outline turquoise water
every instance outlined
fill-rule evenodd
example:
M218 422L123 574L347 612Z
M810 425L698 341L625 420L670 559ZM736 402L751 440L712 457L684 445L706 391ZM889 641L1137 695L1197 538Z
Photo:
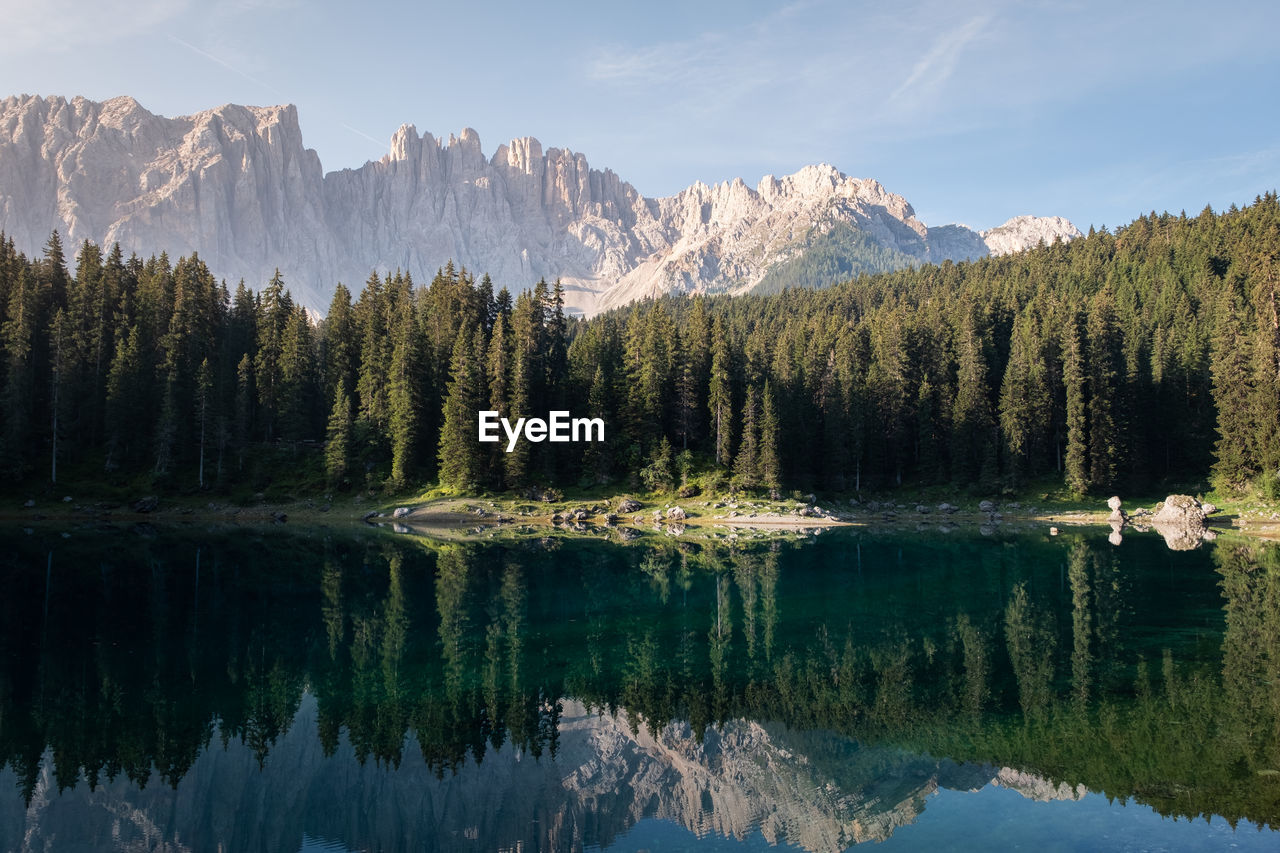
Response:
M1100 533L1034 536L843 532L803 541L734 546L648 537L628 546L570 540L495 545L437 544L392 534L304 530L172 531L126 527L0 536L0 849L100 849L176 844L195 850L686 850L839 850L875 841L891 849L1277 849L1280 799L1280 558L1265 546L1225 543L1192 552L1170 552L1158 537L1129 536L1116 548Z

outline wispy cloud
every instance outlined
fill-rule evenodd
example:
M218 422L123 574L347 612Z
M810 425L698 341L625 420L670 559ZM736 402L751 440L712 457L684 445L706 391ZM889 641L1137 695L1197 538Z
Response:
M95 44L106 44L127 36L147 33L179 16L191 7L189 0L104 0L88 3L77 0L47 0L37 3L26 0L0 0L0 20L4 21L5 51L15 55L60 53Z
M244 70L239 63L226 60L208 51L202 49L172 34L168 34L169 40L239 76L265 90L283 101L288 101L290 97L275 87Z
M890 101L898 100L914 88L934 90L946 83L955 71L961 55L965 48L981 34L990 19L990 15L980 15L971 19L957 30L942 33L930 48L915 64L910 74L889 96Z

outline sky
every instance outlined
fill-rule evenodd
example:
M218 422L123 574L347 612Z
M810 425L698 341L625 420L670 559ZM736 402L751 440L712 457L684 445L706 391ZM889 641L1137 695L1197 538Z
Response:
M594 168L609 168L649 197L671 194L693 183L788 174L809 163L829 163L851 176L873 178L910 201L922 222L988 228L1023 213L1066 216L1082 228L1123 225L1146 211L1221 209L1280 187L1280 4L1272 2L1050 2L798 0L788 3L735 0L506 3L302 2L298 0L0 0L6 34L0 56L0 95L132 96L152 112L173 117L225 104L297 104L306 146L316 149L327 172L384 156L392 133L403 123L445 138L467 126L477 130L487 154L514 137L535 136L544 144L583 153Z

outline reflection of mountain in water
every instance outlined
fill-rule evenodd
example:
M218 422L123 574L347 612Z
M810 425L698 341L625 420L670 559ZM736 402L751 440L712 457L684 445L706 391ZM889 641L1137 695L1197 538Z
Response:
M577 703L565 702L557 756L534 759L508 745L441 777L430 769L417 748L406 748L400 767L359 760L347 739L327 758L316 735L317 702L308 694L295 721L260 768L253 751L241 742L212 743L175 789L161 783L141 789L122 777L90 791L84 782L59 795L47 755L35 794L24 815L17 797L0 797L0 845L3 849L228 850L295 850L305 837L318 846L333 842L350 849L484 849L567 850L612 843L643 818L667 819L696 833L743 839L758 829L766 840L816 851L838 851L863 841L881 841L922 814L927 796L941 787L975 791L997 776L993 768L942 761L889 748L866 747L826 732L795 732L779 725L738 720L708 731L700 744L687 723L671 723L654 737L642 726L632 733L624 718L595 714ZM998 782L1032 797L1069 796L1039 777L1006 768L998 772ZM0 788L13 790L13 773L0 772ZM4 835L21 826L21 839Z

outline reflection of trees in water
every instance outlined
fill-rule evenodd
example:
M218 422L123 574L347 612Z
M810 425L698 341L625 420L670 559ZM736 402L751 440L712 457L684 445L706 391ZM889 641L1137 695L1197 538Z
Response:
M214 733L245 740L261 761L292 719L304 687L316 694L320 742L331 755L345 730L359 758L398 765L409 735L437 774L507 743L535 756L556 750L561 696L656 730L687 719L696 736L729 719L772 720L955 758L1034 770L1057 781L1139 798L1172 815L1212 812L1270 822L1280 816L1275 770L1280 769L1280 564L1271 548L1219 546L1216 552L1226 604L1226 635L1211 667L1125 641L1127 621L1141 602L1111 550L1079 538L1048 552L1051 566L1065 560L1062 590L1019 566L1038 564L1035 552L983 550L987 564L965 576L944 567L914 583L904 606L885 604L904 592L871 570L845 570L839 552L792 547L737 548L664 544L617 551L567 545L556 552L453 544L431 548L379 539L366 542L291 540L283 544L217 542L203 545L198 582L189 544L154 542L141 571L82 569L54 581L45 625L46 569L15 574L0 610L0 649L13 664L0 669L0 754L31 791L45 746L52 746L58 784L123 774L142 784L155 772L171 785L181 778ZM1055 663L1058 648L1071 649L1070 666ZM265 547L275 568L259 569ZM811 595L815 578L830 587Z
M1050 616L1030 600L1025 583L1019 583L1014 589L1005 610L1005 634L1009 658L1017 683L1020 705L1028 722L1038 722L1044 719L1054 698L1052 683L1054 671L1053 655L1056 639Z

